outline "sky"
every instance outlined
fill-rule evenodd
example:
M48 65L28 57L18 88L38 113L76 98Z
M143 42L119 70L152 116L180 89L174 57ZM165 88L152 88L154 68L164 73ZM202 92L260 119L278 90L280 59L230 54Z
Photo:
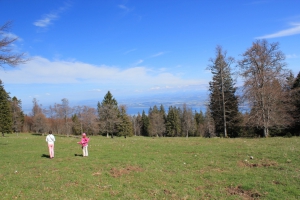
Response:
M30 60L26 63L13 68L8 66L0 70L0 78L11 97L15 96L22 101L23 110L28 113L32 107L32 101L35 97L41 105L46 108L55 103L61 103L62 98L68 98L70 105L87 105L95 108L98 102L102 101L106 93L110 91L119 104L126 104L132 112L140 111L136 107L146 107L152 103L175 104L185 103L199 108L207 100L208 84L212 76L206 67L210 64L209 59L215 57L215 50L217 45L221 45L228 55L240 60L244 52L258 39L266 39L269 43L278 42L281 50L286 56L287 69L292 70L296 76L300 70L300 0L156 0L50 0L0 0L0 26L10 20L14 23L9 32L2 35L19 38L12 46L16 53L25 52ZM237 69L234 63L233 68Z

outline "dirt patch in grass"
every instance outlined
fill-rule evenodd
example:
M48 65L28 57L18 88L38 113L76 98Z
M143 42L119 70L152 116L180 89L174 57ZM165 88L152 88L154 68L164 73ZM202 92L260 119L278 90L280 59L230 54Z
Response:
M243 167L268 167L277 166L278 164L277 162L269 160L262 160L256 163L247 161L238 161L238 166Z
M242 186L238 186L236 187L230 187L226 189L227 193L230 195L236 195L241 197L242 199L247 200L253 200L258 199L262 196L258 192L250 190L244 190L240 187Z
M112 168L110 171L111 176L116 177L114 178L119 177L123 175L128 174L131 172L142 172L143 170L143 169L137 166L127 166L127 167L119 169L115 168Z

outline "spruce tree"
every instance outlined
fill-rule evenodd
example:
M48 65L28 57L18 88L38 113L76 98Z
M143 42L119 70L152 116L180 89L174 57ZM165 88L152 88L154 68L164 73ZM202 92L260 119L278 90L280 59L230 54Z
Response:
M292 88L292 103L295 109L294 110L292 114L292 115L294 119L294 123L292 127L292 131L295 135L299 136L300 134L300 71L294 81L291 90Z
M141 135L144 136L149 136L149 123L150 125L149 121L149 117L146 115L144 110L143 109L141 120Z
M10 98L9 94L5 91L4 86L1 80L0 81L0 131L4 137L4 133L11 133L12 131L12 115L10 102Z
M175 107L170 106L168 111L166 123L166 136L172 137L176 137L181 136L181 128L180 113L180 109L178 109Z
M222 47L218 46L216 48L216 57L210 60L212 64L208 67L213 75L213 80L209 83L210 97L209 107L211 115L214 120L215 124L215 129L218 136L222 135L226 137L234 137L238 136L239 130L239 123L240 121L238 107L238 99L236 95L235 96L236 89L232 76L230 67L234 60L232 57L227 57L227 53L222 50Z
M133 136L133 125L131 121L129 116L127 115L125 106L120 106L120 123L118 125L118 136L124 136L126 138L128 136Z
M108 91L103 100L102 103L98 102L97 106L99 121L100 131L102 134L106 134L107 137L109 137L109 133L113 139L114 134L116 134L117 133L118 125L120 122L118 106L118 104L117 102L110 92L111 91Z
M24 115L22 109L22 104L21 100L18 100L15 96L11 99L11 103L12 119L12 128L13 132L21 132L22 127L24 123Z

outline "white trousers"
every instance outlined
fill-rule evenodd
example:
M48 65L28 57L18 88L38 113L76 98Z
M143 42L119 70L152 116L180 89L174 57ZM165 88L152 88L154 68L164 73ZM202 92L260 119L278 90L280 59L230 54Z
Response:
M88 145L87 145L82 148L83 150L83 156L88 156Z

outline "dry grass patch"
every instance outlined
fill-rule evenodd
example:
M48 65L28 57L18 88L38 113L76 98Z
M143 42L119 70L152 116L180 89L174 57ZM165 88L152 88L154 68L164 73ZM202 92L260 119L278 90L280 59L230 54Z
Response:
M242 199L247 200L253 200L258 199L262 196L258 192L250 190L244 190L240 187L242 186L238 186L236 187L231 187L226 189L227 193L230 195L236 195L241 197Z
M238 166L243 167L268 167L277 166L278 164L277 162L269 160L262 160L256 163L250 162L246 160L244 161L238 161Z
M143 169L137 166L127 166L127 167L119 169L115 168L112 168L110 171L110 173L114 178L119 177L123 175L128 174L131 172L142 172L143 170Z

